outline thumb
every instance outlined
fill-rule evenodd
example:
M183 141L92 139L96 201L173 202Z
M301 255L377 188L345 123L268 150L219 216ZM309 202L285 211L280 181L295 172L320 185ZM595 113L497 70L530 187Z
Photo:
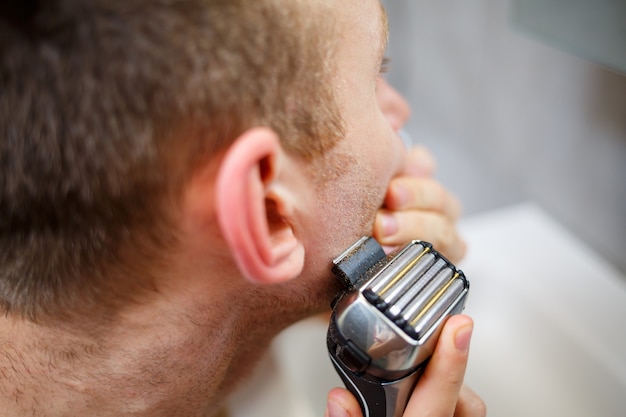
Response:
M467 364L470 339L474 323L470 317L459 314L449 318L445 325L438 341L436 349L416 387L407 407L407 415L434 415L449 416L453 415L457 403ZM417 414L418 410L424 414Z
M348 391L342 388L335 388L329 392L327 399L327 406L325 414L325 417L362 417L360 405L353 395Z

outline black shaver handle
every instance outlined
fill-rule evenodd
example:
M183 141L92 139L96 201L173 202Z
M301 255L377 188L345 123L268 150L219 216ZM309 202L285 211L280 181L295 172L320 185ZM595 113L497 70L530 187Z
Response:
M361 406L362 412L364 417L401 417L403 413L409 398L424 368L422 367L399 379L391 381L384 381L370 375L365 374L361 372L355 372L347 367L331 350L330 355L331 361L348 390L356 397Z

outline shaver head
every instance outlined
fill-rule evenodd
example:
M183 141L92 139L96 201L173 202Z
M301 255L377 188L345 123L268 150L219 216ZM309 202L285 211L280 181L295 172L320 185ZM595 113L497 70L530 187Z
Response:
M469 284L464 274L426 242L414 241L386 256L374 238L364 237L335 259L333 272L345 281L350 289L335 302L328 335L329 354L353 372L373 376L385 381L392 381L403 377L419 368L431 355L446 318L463 310Z

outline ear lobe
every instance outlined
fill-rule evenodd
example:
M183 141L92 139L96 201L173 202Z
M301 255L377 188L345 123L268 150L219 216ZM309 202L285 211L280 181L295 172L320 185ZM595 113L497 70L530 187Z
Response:
M273 283L285 281L296 277L301 273L304 263L304 247L294 234L291 226L285 216L289 210L290 203L287 196L277 193L272 185L280 168L280 161L284 156L279 139L275 132L267 128L254 128L245 132L229 147L219 168L216 183L216 212L221 230L234 258L245 277L254 282Z

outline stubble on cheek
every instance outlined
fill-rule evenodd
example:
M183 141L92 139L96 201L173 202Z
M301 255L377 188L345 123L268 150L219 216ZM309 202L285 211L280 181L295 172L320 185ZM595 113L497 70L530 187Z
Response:
M328 155L324 156L313 174L316 185L316 192L318 200L323 207L325 212L332 213L332 218L322 219L326 225L335 236L344 236L349 233L354 234L353 238L371 234L376 212L381 206L384 200L385 190L381 188L379 179L353 155L343 152L330 151Z

